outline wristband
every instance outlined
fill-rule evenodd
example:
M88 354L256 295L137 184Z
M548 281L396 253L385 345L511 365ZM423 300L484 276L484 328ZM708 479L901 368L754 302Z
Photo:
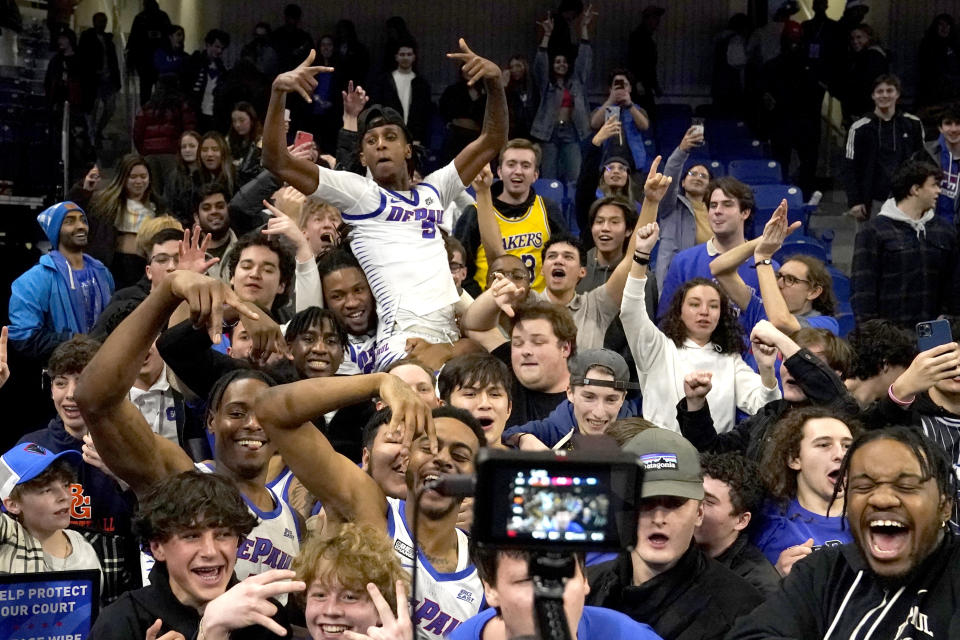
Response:
M897 405L905 408L911 406L915 399L915 396L907 401L897 398L893 391L893 383L888 388L888 397Z
M752 269L756 269L762 265L772 266L773 264L772 258L771 260L770 258L757 261L754 264L750 266Z
M648 257L642 257L635 253L633 257L633 261L638 264L644 266L649 265L650 261Z

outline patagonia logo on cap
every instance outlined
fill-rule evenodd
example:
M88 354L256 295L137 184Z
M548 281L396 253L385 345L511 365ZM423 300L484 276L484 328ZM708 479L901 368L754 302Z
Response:
M662 470L666 469L675 470L678 468L677 455L670 453L649 453L640 456L640 460L645 470L651 471L654 470Z

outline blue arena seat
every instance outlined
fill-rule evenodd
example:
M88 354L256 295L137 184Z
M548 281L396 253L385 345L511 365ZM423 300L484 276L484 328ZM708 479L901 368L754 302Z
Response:
M762 234L763 228L783 199L787 199L788 209L788 218L791 222L802 221L806 229L806 209L804 205L802 193L798 187L787 185L756 185L752 187L756 201L756 211L754 211L750 225L751 229L748 235L752 238Z
M566 198L564 185L559 180L542 178L535 181L533 186L537 194L554 201L562 208Z
M786 260L795 255L807 255L818 259L826 264L830 261L825 247L822 242L815 238L801 233L798 231L787 237L780 249L774 254L774 259L782 264Z
M738 179L749 185L776 184L782 183L782 169L779 163L773 160L759 159L732 159L728 164L728 175Z

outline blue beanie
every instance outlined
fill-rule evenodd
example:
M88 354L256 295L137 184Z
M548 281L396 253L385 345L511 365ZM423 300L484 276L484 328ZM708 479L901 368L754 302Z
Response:
M58 249L60 232L63 221L67 213L73 211L78 211L86 216L85 212L75 203L70 201L65 201L49 207L38 215L37 220L43 230L50 241L54 250Z

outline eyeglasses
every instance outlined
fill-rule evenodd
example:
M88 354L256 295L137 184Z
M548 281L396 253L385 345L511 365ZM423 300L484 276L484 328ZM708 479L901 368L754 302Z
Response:
M709 174L703 172L699 172L691 170L687 173L688 176L697 178L708 179L710 178Z
M498 274L513 281L522 281L526 282L530 279L528 271L519 269L511 271L493 271L494 275Z
M172 260L174 265L179 265L179 255L175 254L159 253L154 255L150 257L150 262L163 266L169 264Z
M604 170L608 172L627 172L627 168L625 165L618 163L610 163L604 167Z
M786 274L781 273L783 272L777 272L776 276L777 280L783 280L786 286L795 286L800 283L809 284L809 280L800 279L792 275Z
M452 262L449 262L449 268L451 272L457 271L461 269L465 268L465 265L454 261L450 261Z

